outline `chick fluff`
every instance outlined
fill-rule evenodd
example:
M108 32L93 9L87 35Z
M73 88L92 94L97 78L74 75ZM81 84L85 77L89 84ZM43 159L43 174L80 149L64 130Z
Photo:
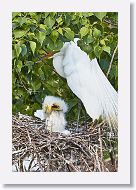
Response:
M68 108L67 103L66 105L65 101L58 97L52 96L46 96L43 102L42 106L42 110L38 110L34 113L34 117L35 116L41 119L41 120L45 120L46 127L49 131L54 132L58 132L63 133L67 135L71 133L67 130L65 130L65 129L67 122L65 118L65 113L67 112Z

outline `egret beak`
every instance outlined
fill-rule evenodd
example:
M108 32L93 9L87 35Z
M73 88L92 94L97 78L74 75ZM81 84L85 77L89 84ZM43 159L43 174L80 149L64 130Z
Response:
M45 113L50 114L52 110L52 107L47 105L44 107L44 109Z
M54 54L58 53L58 51L51 51L53 52L48 52L46 55L46 59L48 59L53 58Z

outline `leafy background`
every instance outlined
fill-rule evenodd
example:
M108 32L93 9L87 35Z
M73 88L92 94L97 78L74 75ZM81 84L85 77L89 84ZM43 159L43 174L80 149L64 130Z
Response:
M67 116L68 120L73 120L77 118L77 105L78 101L76 96L71 91L67 85L66 80L61 78L54 70L52 63L52 59L47 59L47 55L54 51L58 51L63 47L64 42L73 40L75 37L79 37L78 46L89 55L90 59L97 58L102 69L105 74L107 73L113 53L117 46L118 40L118 14L115 12L83 12L85 13L77 12L14 12L12 15L12 26L13 30L12 51L13 54L12 59L12 66L13 108L13 113L19 112L24 114L33 115L34 111L41 108L41 105L45 95L61 96L69 105L69 110ZM118 56L116 52L108 78L116 90L118 89ZM81 119L84 117L85 111L82 107Z

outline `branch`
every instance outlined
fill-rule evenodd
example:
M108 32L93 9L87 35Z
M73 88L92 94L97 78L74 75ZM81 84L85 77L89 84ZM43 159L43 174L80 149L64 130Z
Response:
M52 70L55 74L59 76L59 78L60 78L64 81L66 81L66 79L60 76L55 69L52 69ZM38 61L34 63L37 63L41 62L45 64L46 64L50 67L51 68L50 64L47 64L47 62L44 61L43 58Z
M22 87L29 93L27 94L31 94L32 90L31 92L31 89L27 89L27 88L23 82L21 75L17 72L18 77L21 84L20 86ZM23 86L21 86L21 85L22 85Z
M98 131L99 135L100 149L101 162L102 172L104 172L104 165L103 160L104 162L103 155L103 147L101 135L101 128L99 126Z
M110 73L113 61L115 55L118 48L118 45L117 45L113 53L109 66L108 70L106 75L108 79L109 72Z
M108 24L109 24L113 27L117 28L118 24L117 23L113 23L112 21L108 19L104 19L103 21Z

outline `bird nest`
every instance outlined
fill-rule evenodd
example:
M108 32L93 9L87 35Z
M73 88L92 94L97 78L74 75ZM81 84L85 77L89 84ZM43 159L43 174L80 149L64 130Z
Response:
M12 159L13 171L22 172L110 172L117 171L117 134L110 129L103 123L96 124L92 123L88 123L86 127L81 123L80 132L76 132L74 128L72 123L68 124L69 129L71 132L71 134L66 136L66 135L54 132L50 132L46 130L45 126L45 122L35 118L25 115L19 114L13 116L12 135L12 143L13 147L12 154Z

